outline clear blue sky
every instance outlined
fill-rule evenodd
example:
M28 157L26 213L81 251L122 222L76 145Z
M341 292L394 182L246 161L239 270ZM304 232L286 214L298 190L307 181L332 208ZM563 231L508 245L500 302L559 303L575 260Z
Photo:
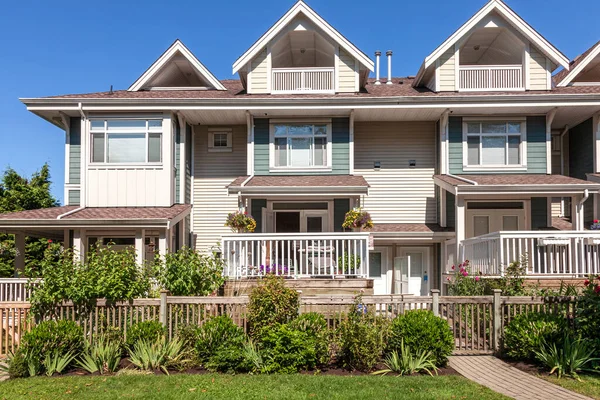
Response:
M126 89L176 38L180 38L219 79L231 78L231 64L284 13L294 4L294 0L159 1L107 0L91 2L30 0L5 2L0 13L0 47L4 54L0 65L0 172L8 166L28 176L46 162L50 164L53 182L53 194L62 201L64 177L64 132L27 111L17 98L101 91L108 90L111 84L117 89ZM372 58L375 50L394 50L393 76L414 75L423 59L456 29L485 4L486 0L429 0L413 1L381 0L377 2L338 0L307 0L308 4ZM505 0L512 8L571 59L600 39L600 0Z

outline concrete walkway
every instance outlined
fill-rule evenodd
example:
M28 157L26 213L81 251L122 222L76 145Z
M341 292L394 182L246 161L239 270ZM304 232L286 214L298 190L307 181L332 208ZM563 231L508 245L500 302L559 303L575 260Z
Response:
M463 376L495 391L518 400L593 400L588 397L581 395L558 386L513 367L497 358L489 355L457 355L449 357L449 365Z

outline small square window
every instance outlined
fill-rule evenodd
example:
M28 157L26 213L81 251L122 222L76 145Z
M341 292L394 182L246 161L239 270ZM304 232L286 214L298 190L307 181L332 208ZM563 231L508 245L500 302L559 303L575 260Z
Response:
M209 132L208 145L208 152L232 152L232 133L227 131L215 131L213 132Z

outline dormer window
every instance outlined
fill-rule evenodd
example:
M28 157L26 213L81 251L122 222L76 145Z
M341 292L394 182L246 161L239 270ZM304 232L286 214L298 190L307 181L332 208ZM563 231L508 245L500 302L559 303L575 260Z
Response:
M162 147L162 120L158 119L147 120L143 119L93 119L90 126L91 136L91 163L128 164L160 163Z
M331 167L331 122L307 123L296 123L276 122L271 125L271 170L300 169L322 169Z

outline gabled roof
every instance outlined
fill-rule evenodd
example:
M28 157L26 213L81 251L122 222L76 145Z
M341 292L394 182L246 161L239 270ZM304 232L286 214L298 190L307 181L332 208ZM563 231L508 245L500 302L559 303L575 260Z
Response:
M227 90L221 83L192 53L178 38L130 87L129 87L128 91L138 91L145 87L145 86L162 68L164 66L178 53L184 56L195 69L217 90Z
M556 74L553 79L558 87L563 87L569 85L600 53L600 41L591 47L582 54L577 57L570 63L570 69L565 69Z
M476 26L481 21L492 12L496 12L500 15L526 38L533 43L548 57L556 64L569 70L569 59L561 52L557 49L501 0L491 0L481 9L428 56L426 58L419 71L415 84L419 84L425 70L433 65L437 59L458 42Z
M371 71L374 71L374 64L365 53L360 50L301 0L300 0L285 14L264 34L241 56L233 63L233 74L237 73L240 69L254 58L271 40L295 18L301 13L305 16L345 50Z

